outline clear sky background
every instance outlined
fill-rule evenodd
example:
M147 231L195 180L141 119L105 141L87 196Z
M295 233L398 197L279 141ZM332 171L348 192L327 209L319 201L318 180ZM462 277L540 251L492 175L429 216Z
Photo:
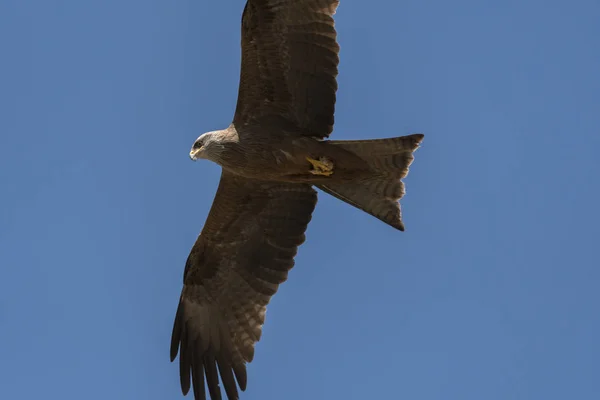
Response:
M293 271L269 306L266 325L249 370L249 386L241 399L488 399L600 399L600 155L600 2L592 1L343 0L336 17L341 53L335 139L388 137L420 132L427 135L412 167L403 204L406 232L399 232L323 193ZM179 399L178 365L168 362L168 346L186 258L212 203L220 172L215 164L189 161L188 150L199 133L228 126L234 112L239 74L239 29L244 0L118 0L92 1L2 0L0 8L0 399Z

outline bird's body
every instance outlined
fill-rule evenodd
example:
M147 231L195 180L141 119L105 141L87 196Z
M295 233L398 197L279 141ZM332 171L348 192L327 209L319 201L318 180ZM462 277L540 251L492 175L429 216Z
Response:
M226 129L205 133L195 141L189 155L193 159L207 159L222 166L221 180L207 220L186 261L182 290L174 324L171 345L171 361L179 355L181 387L185 395L192 387L197 400L206 400L205 383L212 400L222 399L220 380L229 400L238 399L238 387L244 391L247 383L246 364L253 360L255 344L261 337L267 304L288 276L317 202L316 187L400 230L404 230L398 201L405 193L403 181L423 136L419 134L381 139L346 141L327 140L333 129L337 85L338 47L333 19L339 0L247 0L242 19L242 64L237 106L232 123Z
M238 128L232 124L227 129L206 133L211 137L206 145L206 150L200 157L192 150L191 154L192 158L206 158L218 164L233 174L252 179L280 182L319 184L325 182L342 182L348 180L355 180L361 176L367 176L370 171L369 165L360 157L353 153L328 142L281 129L270 131L268 126L264 128L260 126L244 126ZM323 159L328 160L334 165L331 175L316 174L310 160L315 160ZM205 141L206 136L201 136L198 140Z

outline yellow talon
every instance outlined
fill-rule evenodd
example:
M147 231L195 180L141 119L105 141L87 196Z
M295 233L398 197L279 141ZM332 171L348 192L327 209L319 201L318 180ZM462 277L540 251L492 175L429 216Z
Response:
M309 172L315 175L320 175L329 176L333 174L333 170L334 166L332 161L324 157L320 157L318 160L310 158L311 157L306 157L306 160L311 164L313 168Z

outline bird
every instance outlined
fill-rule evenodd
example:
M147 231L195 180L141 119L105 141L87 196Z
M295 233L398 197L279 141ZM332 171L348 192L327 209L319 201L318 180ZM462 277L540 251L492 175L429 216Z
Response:
M329 140L333 130L340 48L334 23L334 16L340 0L247 0L242 14L241 29L241 67L237 102L232 121L227 128L204 133L195 140L189 154L192 160L209 160L221 166L221 176L214 200L202 230L192 247L185 265L182 289L173 325L170 350L171 363L179 356L179 374L182 393L186 396L192 387L195 400L206 400L207 392L212 400L222 399L221 385L229 400L237 399L247 386L247 366L254 358L255 344L260 340L268 303L287 279L317 203L317 188L369 214L400 231L404 230L399 201L405 193L404 178L425 135L420 134L369 140Z

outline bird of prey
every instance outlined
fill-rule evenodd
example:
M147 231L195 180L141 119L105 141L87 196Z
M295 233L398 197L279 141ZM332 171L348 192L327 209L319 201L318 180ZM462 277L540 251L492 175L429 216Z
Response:
M398 200L406 193L401 179L406 176L415 151L423 138L422 134L382 139L342 141L327 140L333 129L339 57L333 17L339 0L248 0L243 11L241 35L241 72L237 104L232 123L225 129L202 134L194 143L190 153L191 159L206 159L221 165L222 172L217 192L205 224L190 253L185 266L183 286L173 328L170 352L172 362L179 352L180 383L184 396L192 387L196 400L206 399L206 386L212 400L222 399L221 385L229 400L239 398L238 388L243 391L247 384L246 364L253 360L255 343L260 339L267 305L282 283L286 280L298 248L305 241L305 231L317 202L315 187L366 212L399 230L404 230Z

